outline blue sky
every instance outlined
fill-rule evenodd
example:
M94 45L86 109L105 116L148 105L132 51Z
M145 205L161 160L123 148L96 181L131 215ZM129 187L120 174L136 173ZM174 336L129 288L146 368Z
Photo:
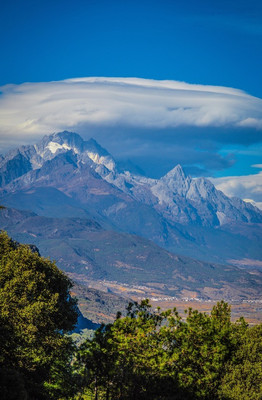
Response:
M0 23L1 61L0 66L0 84L13 83L21 83L27 81L45 81L87 76L116 76L179 80L194 83L228 86L242 89L255 96L262 97L262 54L261 50L262 28L262 2L251 0L188 0L159 1L149 0L132 1L70 0L5 0L1 2Z
M3 0L0 7L0 46L1 50L0 85L19 84L26 82L48 82L80 77L134 77L159 80L171 80L203 85L222 86L240 89L258 99L262 99L262 2L258 0L205 0L141 1L57 0ZM93 124L91 133L118 158L129 157L150 174L162 174L178 162L184 165L189 173L217 177L254 174L259 171L251 165L262 165L262 127L251 123L241 127L230 124L218 124L211 119L210 124L197 126L195 122L191 126L160 126L145 128L145 125L128 126L116 119L113 124ZM45 131L42 125L38 132L33 129L18 136L11 130L6 130L6 124L0 131L0 146L2 152L18 144L32 142ZM89 130L77 123L69 125L83 135L89 136ZM15 102L10 94L8 98L9 112ZM6 95L1 95L2 107L6 110ZM250 108L249 121L257 117ZM50 133L57 129L56 123L53 128L49 125ZM18 108L12 108L13 119ZM257 107L262 103L252 100ZM25 86L16 86L22 92ZM240 113L244 119L243 105Z

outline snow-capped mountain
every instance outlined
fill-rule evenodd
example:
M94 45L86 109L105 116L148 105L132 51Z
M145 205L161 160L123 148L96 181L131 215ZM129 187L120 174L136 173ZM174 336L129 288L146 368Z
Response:
M261 211L252 205L236 198L229 198L222 192L216 189L214 185L207 179L202 177L193 179L189 176L186 176L181 166L177 165L163 177L158 180L132 174L127 171L120 173L115 168L108 172L106 168L101 171L96 167L96 170L106 181L115 185L121 190L135 198L138 201L152 206L162 215L172 221L184 224L198 224L206 226L218 226L232 221L251 222L262 222L262 215Z
M104 149L93 139L85 141L79 135L75 133L64 131L65 132L55 133L48 136L44 136L42 140L34 145L22 146L15 150L10 151L7 155L0 160L0 169L8 162L14 160L17 156L27 161L31 164L31 169L38 169L43 165L45 161L50 160L59 154L64 153L70 150L79 156L79 161L88 162L93 161L98 165L102 164L110 170L115 169L115 162L108 152Z
M24 182L28 181L26 175L29 171L41 169L45 162L52 160L59 155L71 152L74 156L78 169L82 165L88 165L103 179L137 201L151 206L161 215L171 221L183 224L194 224L206 226L218 226L232 221L251 222L262 222L262 212L252 205L235 198L229 198L220 191L216 189L210 181L202 177L194 179L186 175L179 164L160 179L152 179L139 175L134 175L128 171L120 172L116 163L112 156L93 139L85 141L77 134L65 131L46 136L38 144L27 146L23 146L16 150L9 152L0 164L0 181L2 188L22 175Z
M222 262L237 257L262 259L261 246L257 244L261 237L262 211L250 204L236 198L230 198L215 188L211 182L204 178L193 178L186 176L181 166L177 165L160 179L152 179L124 169L116 162L112 156L93 139L85 141L77 134L65 131L44 137L40 142L29 146L23 146L10 152L4 157L0 158L0 202L7 206L33 211L42 216L78 217L91 216L111 229L115 229L145 237L170 250L194 257Z

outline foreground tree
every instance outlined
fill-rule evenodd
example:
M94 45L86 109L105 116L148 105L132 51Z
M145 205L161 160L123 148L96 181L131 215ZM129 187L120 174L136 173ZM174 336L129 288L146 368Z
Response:
M120 314L113 324L102 327L97 331L93 340L88 340L81 346L78 357L78 366L84 385L92 395L91 399L120 400L191 400L195 399L214 400L238 399L238 397L228 397L229 383L225 378L225 371L231 372L232 362L240 350L238 350L246 335L250 337L251 332L243 319L235 323L230 321L230 308L223 300L214 306L210 315L188 309L186 321L182 321L175 309L162 312L160 310L152 311L148 301L142 301L141 304L131 303L128 309L127 316L121 319ZM257 381L262 377L258 371L255 376ZM261 359L257 355L257 366L260 367ZM224 378L224 390L220 389ZM243 361L239 354L236 359ZM261 341L261 332L257 336ZM254 397L255 400L262 397Z
M177 377L180 387L185 388L191 393L194 399L201 399L212 400L219 399L218 393L226 363L230 360L238 348L243 332L247 329L247 325L243 319L233 324L230 319L231 314L229 305L223 301L216 304L213 308L210 315L191 309L187 310L187 316L186 323L182 324L173 337L173 342L170 354L173 361L170 369Z
M95 399L116 399L127 400L131 399L142 400L156 400L172 398L184 399L184 392L180 392L178 386L166 367L166 351L160 329L167 320L167 313L151 312L151 307L146 299L139 304L135 303L130 303L127 316L122 319L119 314L114 324L99 328L93 340L86 341L80 348L78 361L85 385L93 392Z
M233 400L262 400L262 324L249 328L243 335L239 346L232 359L226 366L222 382L220 393L222 399Z
M11 240L6 233L0 232L0 358L0 381L1 399L57 399L63 396L69 396L71 388L67 386L65 377L69 374L69 364L73 349L72 341L65 334L72 330L77 320L77 311L76 302L69 295L71 283L64 273L58 269L54 263L39 256L38 252L32 252L28 246L19 245Z

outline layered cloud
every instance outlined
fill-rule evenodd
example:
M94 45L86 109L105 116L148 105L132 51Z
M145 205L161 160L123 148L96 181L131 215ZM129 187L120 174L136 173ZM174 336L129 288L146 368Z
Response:
M88 125L103 126L121 126L145 128L175 128L183 126L202 127L234 127L239 126L262 129L262 100L251 96L240 90L223 87L196 85L173 81L160 81L130 78L80 78L55 82L37 83L26 83L19 85L7 85L0 88L1 93L0 102L1 134L15 135L19 132L25 135L48 133L66 128L77 129L78 126Z

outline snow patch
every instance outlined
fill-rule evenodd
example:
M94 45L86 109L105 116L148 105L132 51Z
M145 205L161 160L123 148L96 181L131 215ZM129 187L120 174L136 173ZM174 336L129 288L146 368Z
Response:
M113 160L109 157L105 156L101 156L97 153L90 152L88 151L87 153L89 158L95 163L97 164L101 164L105 166L108 170L113 171L115 168L115 164Z
M63 149L69 150L72 148L70 147L66 144L61 145L55 142L49 142L47 146L45 147L48 149L54 154L58 151L56 150Z

